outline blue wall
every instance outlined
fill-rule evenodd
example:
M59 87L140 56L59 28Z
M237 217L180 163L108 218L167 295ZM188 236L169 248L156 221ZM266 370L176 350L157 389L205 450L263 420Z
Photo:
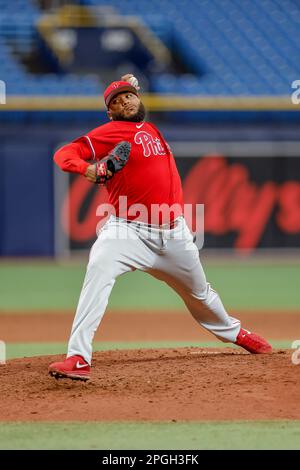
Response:
M54 168L53 155L56 148L63 143L71 141L88 130L97 126L97 122L87 126L83 124L69 127L58 123L52 124L38 124L31 122L25 123L2 123L0 129L0 256L54 256L54 207L53 174Z
M0 240L0 254L11 256L27 255L34 256L41 255L48 256L53 254L53 165L51 153L51 145L41 137L33 137L24 133L15 133L1 139L0 157L1 165L0 188L0 225L1 229Z

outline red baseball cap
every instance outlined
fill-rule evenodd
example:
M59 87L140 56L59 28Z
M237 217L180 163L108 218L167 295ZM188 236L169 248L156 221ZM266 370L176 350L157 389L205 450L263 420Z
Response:
M124 92L129 91L137 96L138 96L138 92L137 89L128 82L124 81L114 81L108 86L104 92L104 99L107 109L109 105L109 104L113 97L120 93Z

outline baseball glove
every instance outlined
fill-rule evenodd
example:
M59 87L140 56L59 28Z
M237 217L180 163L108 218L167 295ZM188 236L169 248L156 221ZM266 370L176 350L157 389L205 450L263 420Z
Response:
M103 185L114 176L114 174L122 169L126 164L129 158L131 148L131 144L126 141L122 141L116 145L112 151L104 158L99 162L95 163L96 173L96 179L95 184Z

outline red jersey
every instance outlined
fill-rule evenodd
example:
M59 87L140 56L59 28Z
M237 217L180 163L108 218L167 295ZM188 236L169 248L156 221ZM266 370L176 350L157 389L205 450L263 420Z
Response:
M161 134L155 126L147 122L112 121L94 129L85 135L75 140L70 144L63 147L55 153L54 158L59 167L65 171L79 173L84 175L88 166L87 160L100 160L104 157L121 141L128 141L131 145L131 150L128 162L121 171L117 172L107 183L107 188L109 195L109 201L114 207L117 216L129 219L144 219L137 207L132 205L143 204L148 213L147 219L148 223L163 223L172 220L182 213L183 202L181 182L171 150ZM172 211L167 217L159 215L159 221L153 219L153 205L158 206L173 207ZM127 209L124 213L124 206L120 207L120 196L126 196Z

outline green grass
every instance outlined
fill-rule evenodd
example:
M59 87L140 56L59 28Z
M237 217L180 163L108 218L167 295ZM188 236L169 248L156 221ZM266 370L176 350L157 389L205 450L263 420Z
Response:
M189 450L216 449L300 449L300 421L286 421L248 422L212 422L132 423L104 423L100 422L74 423L0 423L0 449L14 450L19 449L87 449L91 450L102 449L125 449L129 450L146 449L150 450L173 449Z
M206 342L159 341L157 342L95 342L94 345L94 351L120 350L127 349L164 348L194 347L203 348L209 347L214 348L218 347L222 348L227 347L237 347L230 343L222 343L218 341ZM9 343L6 345L7 353L7 359L47 355L64 354L67 350L67 343L60 342L54 343ZM275 348L291 348L291 340L271 341L272 346Z
M290 309L299 310L300 306L300 291L299 287L300 265L276 264L263 266L261 262L256 265L245 262L245 264L235 263L226 265L206 264L205 269L207 278L218 291L227 309L266 309L282 311ZM21 311L32 310L73 310L77 304L85 272L85 265L81 263L69 265L31 263L26 262L16 264L0 263L0 310L17 310ZM169 287L146 274L138 272L123 275L118 279L111 296L109 304L110 309L141 309L145 310L166 309L180 310L184 308L182 301Z

